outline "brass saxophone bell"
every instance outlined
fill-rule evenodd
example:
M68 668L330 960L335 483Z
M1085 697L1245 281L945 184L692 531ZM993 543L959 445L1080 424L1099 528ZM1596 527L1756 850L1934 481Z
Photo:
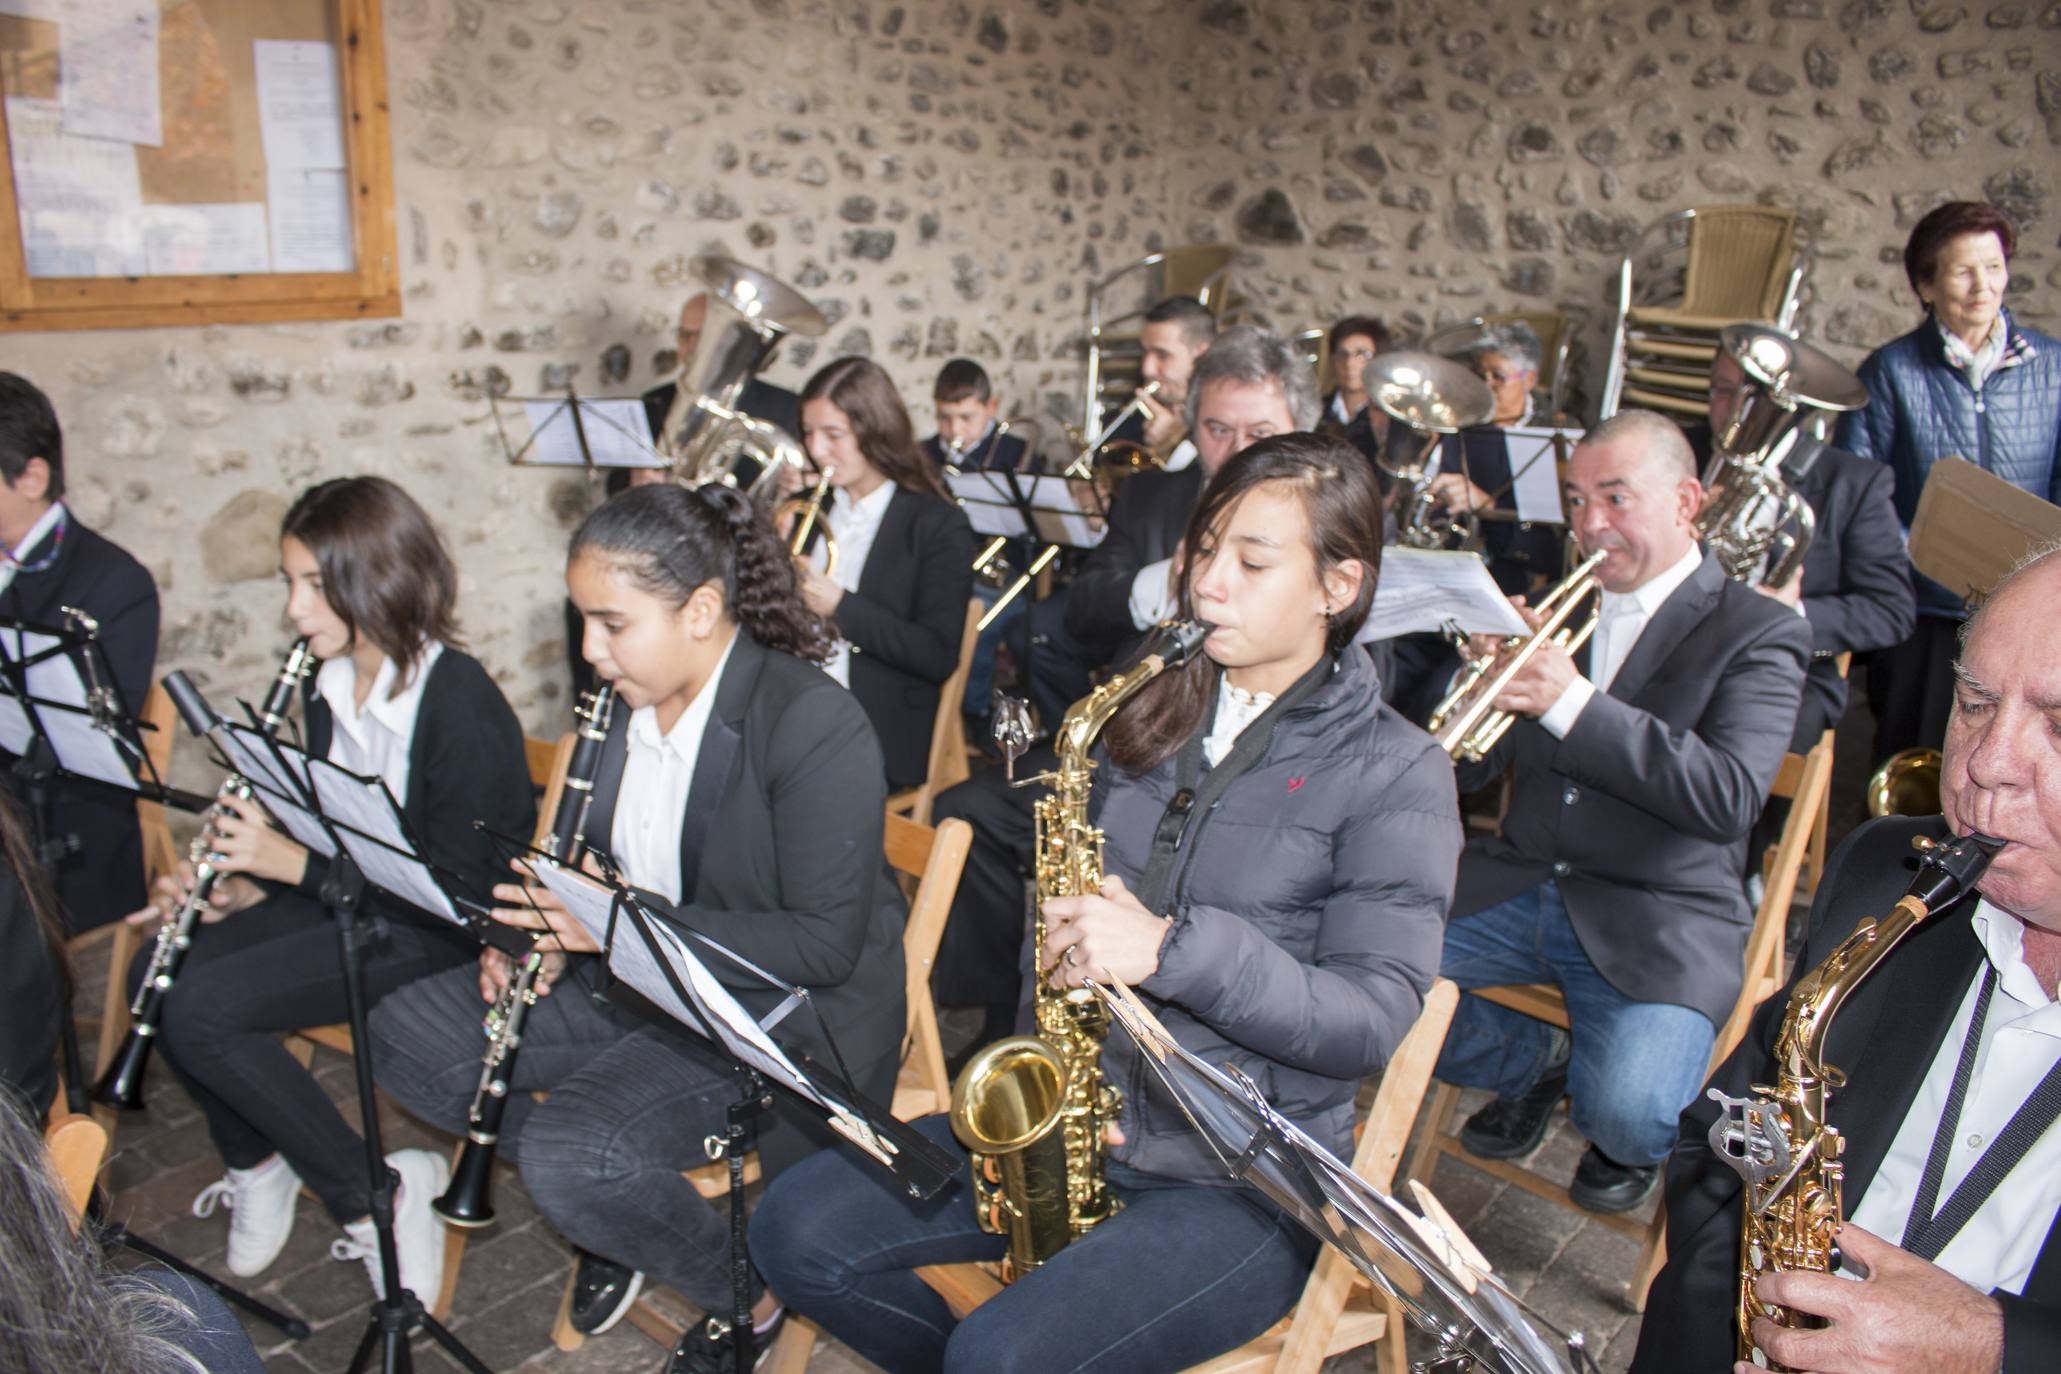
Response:
M1941 813L1940 791L1942 760L1940 751L1922 746L1900 750L1883 763L1870 777L1866 792L1867 809L1871 817L1896 816L1933 816Z

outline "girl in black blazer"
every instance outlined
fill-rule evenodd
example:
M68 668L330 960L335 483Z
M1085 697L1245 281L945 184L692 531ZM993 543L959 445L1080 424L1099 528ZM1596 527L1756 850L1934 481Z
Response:
M821 552L812 554L800 573L800 595L807 607L829 623L838 640L827 669L857 696L880 738L890 788L920 785L928 772L930 740L941 686L955 671L973 582L974 536L967 519L944 490L935 467L921 456L907 412L884 370L865 359L843 358L828 364L811 378L801 394L802 441L835 492L825 520L840 546L836 577L824 574Z
M459 647L455 617L456 571L428 516L404 491L382 478L326 481L302 494L286 515L280 541L288 617L322 665L304 696L306 750L357 773L381 776L400 802L418 843L470 894L483 898L499 865L491 842L471 825L476 817L502 833L529 834L535 814L519 723L485 669ZM204 1114L229 1173L195 1200L198 1216L231 1206L228 1268L242 1278L264 1271L286 1244L301 1184L313 1191L347 1235L331 1248L337 1259L362 1259L378 1284L362 1144L322 1087L285 1049L279 1032L341 1020L346 1010L336 934L320 899L330 865L272 828L258 803L225 797L211 820L213 866L233 876L214 885L211 912L165 1002L162 1053ZM363 960L368 999L474 957L477 944L454 927L392 900L373 899ZM448 1174L442 1155L406 1149L387 1156L402 1177L396 1217L404 1284L420 1294L433 1293L440 1274L442 1229L428 1208ZM187 898L194 876L189 868L160 882L156 905L131 920L169 915ZM150 963L147 948L129 969L132 994Z
M900 937L906 911L883 860L885 787L880 753L862 708L817 667L830 651L823 624L798 601L794 559L747 497L717 484L689 490L670 484L631 488L600 506L574 535L567 587L584 620L583 653L616 694L586 821L587 845L605 852L658 920L705 936L810 995L814 1010L785 1017L771 1032L783 1045L832 1063L818 1015L864 1096L890 1100L905 1020ZM722 1128L738 1087L726 1059L617 983L600 1003L594 944L546 892L510 882L496 889L498 919L546 934L547 955L541 982L574 981L536 1004L525 1023L500 1137L539 1211L582 1252L569 1319L588 1335L609 1328L627 1308L647 1273L711 1312L730 1308L726 1221L680 1175L705 1160L701 1141ZM506 957L488 950L479 970L454 970L401 991L376 1008L371 1029L383 1087L427 1121L459 1133L479 1077L481 1005L498 997L510 971ZM824 1143L820 1120L776 1110L758 1121L759 1154L768 1177ZM712 954L706 965L755 1016L773 1013L785 993ZM698 1369L719 1357L725 1333L691 1329L673 1368Z

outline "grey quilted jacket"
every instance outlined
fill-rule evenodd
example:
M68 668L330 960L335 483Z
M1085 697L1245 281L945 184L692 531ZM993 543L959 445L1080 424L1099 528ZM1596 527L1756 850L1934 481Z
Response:
M1962 371L1948 363L1943 342L1933 319L1870 354L1858 371L1871 396L1867 408L1843 416L1834 442L1856 454L1889 464L1894 474L1894 502L1906 531L1912 522L1929 469L1941 458L1958 455L2046 501L2061 502L2061 341L2018 325L2005 313L2008 340L2003 360L1977 394ZM1914 577L1920 615L1957 618L1966 612L1958 594L1918 574Z

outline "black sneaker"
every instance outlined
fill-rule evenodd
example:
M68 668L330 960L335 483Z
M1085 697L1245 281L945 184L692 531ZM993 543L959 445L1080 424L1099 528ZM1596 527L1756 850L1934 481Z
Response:
M1661 1165L1624 1165L1616 1162L1591 1145L1585 1150L1569 1189L1571 1200L1586 1210L1601 1213L1617 1213L1631 1210L1646 1200L1660 1179Z
M640 1292L644 1279L643 1273L582 1250L576 1250L578 1265L568 1319L571 1326L583 1335L592 1336L607 1332L622 1319Z
M1550 1123L1552 1111L1567 1092L1568 1041L1559 1034L1545 1076L1518 1099L1497 1098L1469 1118L1460 1132L1460 1144L1473 1154L1484 1159L1512 1159L1527 1155L1539 1147Z
M732 1326L726 1319L709 1317L685 1331L666 1365L664 1374L735 1374L736 1349ZM755 1332L752 1369L756 1371L765 1367L784 1324L786 1313L782 1308L765 1332Z

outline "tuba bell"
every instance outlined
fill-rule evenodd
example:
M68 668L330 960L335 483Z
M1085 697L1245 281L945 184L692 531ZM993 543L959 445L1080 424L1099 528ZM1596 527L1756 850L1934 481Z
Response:
M768 362L788 334L817 338L828 330L827 320L804 296L775 278L727 258L706 255L690 262L690 274L708 289L709 315L691 359L683 360L679 398L660 443L673 464L676 478L693 487L717 481L764 501L774 493L782 467L807 473L811 466L793 437L738 408L745 387Z
M1467 367L1434 354L1413 351L1382 352L1366 364L1363 381L1372 402L1400 426L1392 426L1377 465L1395 481L1394 500L1401 544L1416 548L1476 548L1479 543L1479 516L1471 511L1441 514L1428 488L1429 468L1443 436L1486 423L1494 415L1494 398L1486 384Z
M1798 448L1805 424L1819 415L1856 410L1868 404L1868 393L1858 378L1822 351L1767 326L1740 322L1720 332L1721 348L1744 373L1744 389L1734 414L1713 434L1712 457L1704 475L1705 500L1696 520L1700 536L1732 579L1757 578L1763 586L1783 586L1794 577L1810 545L1815 523L1810 507L1783 479L1783 464Z

